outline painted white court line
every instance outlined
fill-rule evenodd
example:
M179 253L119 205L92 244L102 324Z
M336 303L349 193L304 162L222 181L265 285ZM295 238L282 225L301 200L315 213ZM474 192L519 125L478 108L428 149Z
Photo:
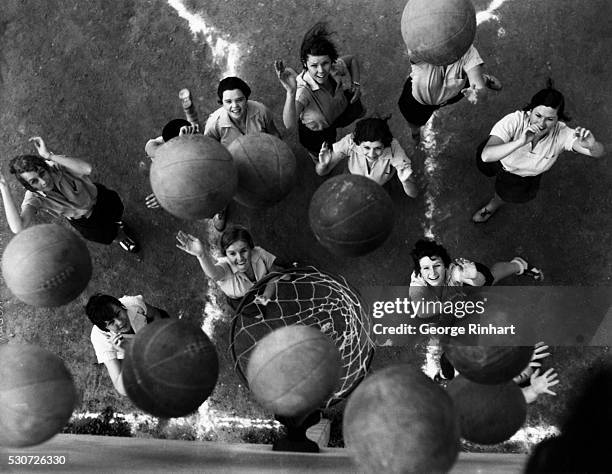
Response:
M213 53L213 61L217 67L221 68L222 72L222 77L229 76L237 76L239 62L241 55L241 51L246 51L246 48L239 44L228 40L228 36L219 32L216 28L208 25L205 19L201 14L188 11L182 0L168 0L168 4L175 10L181 18L187 20L190 29L197 40L201 34Z

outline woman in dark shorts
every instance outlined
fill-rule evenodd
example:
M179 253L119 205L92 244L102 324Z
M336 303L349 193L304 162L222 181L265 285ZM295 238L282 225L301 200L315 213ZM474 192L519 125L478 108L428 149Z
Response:
M126 232L126 227L122 220L124 208L120 198L117 193L97 183L93 183L89 177L92 169L90 164L82 160L50 153L41 137L31 138L40 156L30 155L23 155L13 158L9 164L10 171L27 190L19 212L13 200L4 176L0 174L0 189L2 193L5 211L10 228L16 234L30 225L38 211L44 211L56 217L64 217L85 239L107 245L116 240L125 251L138 252L138 244Z
M462 258L452 260L444 247L436 242L431 240L422 239L416 242L411 254L413 260L414 268L411 278L409 296L412 301L438 301L442 302L452 300L453 296L458 293L457 288L465 285L470 286L491 286L512 275L525 275L541 281L544 276L542 271L529 265L527 261L520 257L514 257L511 261L497 262L490 269L485 265ZM441 370L439 376L444 379L451 379L454 375L454 368L443 354L440 360ZM415 316L422 318L430 318L440 315L423 312Z
M479 170L488 177L496 176L494 195L487 204L476 211L472 218L474 223L485 223L505 203L523 203L534 199L538 191L542 174L550 169L563 151L572 151L589 156L598 157L604 155L604 146L598 142L590 131L581 127L569 128L562 120L569 120L564 111L565 102L563 95L552 87L552 81L548 80L548 87L536 93L525 108L505 116L493 127L487 140L478 147L476 159Z
M497 262L490 268L480 263L461 258L452 260L444 247L434 241L422 239L416 242L411 254L414 266L414 270L411 275L409 295L411 300L416 300L420 299L445 301L451 298L456 292L456 287L465 286L491 286L512 275L525 275L530 276L536 280L543 280L543 274L540 270L529 265L527 261L520 257L514 257L511 261ZM420 314L419 317L430 317L434 315Z
M330 144L336 142L336 129L348 126L355 120L364 116L365 112L360 100L360 75L359 64L356 57L352 55L339 56L335 45L331 40L325 23L319 21L304 36L300 50L300 57L304 70L298 74L292 68L285 68L283 61L275 61L275 67L279 80L287 92L283 113L283 122L288 130L294 129L297 122L300 143L308 150L313 160L318 161L318 155L324 141Z

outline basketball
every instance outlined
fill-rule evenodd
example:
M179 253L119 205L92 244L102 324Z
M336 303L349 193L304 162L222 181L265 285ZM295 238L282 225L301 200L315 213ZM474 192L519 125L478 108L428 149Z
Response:
M451 399L445 391L417 369L405 363L385 368L369 376L360 384L349 398L343 416L343 432L345 444L361 469L366 472L443 473L449 471L457 459L459 448L459 426Z
M160 319L149 324L138 333L128 348L123 365L123 381L128 396L136 406L155 416L168 418L185 416L195 411L211 394L216 384L219 370L217 353L213 344L205 333L195 324L177 319Z
M393 203L389 195L379 184L368 178L357 175L344 174L333 177L322 184L314 194L311 200L309 211L310 226L319 242L332 253L342 256L360 256L372 251L381 245L391 233L393 226Z
M450 343L444 345L445 354L454 367L466 378L474 382L482 384L498 384L510 381L527 367L531 359L534 350L533 346L516 346L512 347L496 346L467 346L455 344L451 339Z
M86 288L92 273L91 261L87 245L75 232L56 224L45 224L29 227L15 235L5 249L2 259L2 273L6 283L12 294L25 303L37 307L51 307L63 305L73 300Z
M410 55L432 65L444 66L455 62L465 54L474 40L476 29L476 19L475 10L470 0L409 0L405 6L401 20L401 33Z
M527 411L525 399L520 388L512 381L496 385L485 385L474 383L463 377L459 376L448 384L447 389L453 401L458 414L462 437L470 441L481 444L497 444L509 439L525 422Z
M247 207L254 208L263 208L272 206L282 200L293 188L295 182L296 164L295 156L288 145L280 139L268 134L263 133L251 135L244 135L231 142L228 149L234 159L238 174L238 187L234 200Z
M153 192L164 209L178 218L189 220L210 218L226 207L235 194L237 183L237 172L231 156L225 147L214 139L198 134L194 135L185 135L173 138L159 147L150 170L150 181Z
M77 400L76 390L70 373L61 359L53 353L39 347L27 344L8 344L0 344L0 419L0 446L9 447L21 447L37 445L47 440L62 430L70 418Z
M332 394L337 387L341 374L341 359L338 350L330 339L316 328L298 325L293 325L273 331L257 342L247 365L247 381L250 389L256 399L263 407L272 411L277 415L292 417L306 414L322 405Z

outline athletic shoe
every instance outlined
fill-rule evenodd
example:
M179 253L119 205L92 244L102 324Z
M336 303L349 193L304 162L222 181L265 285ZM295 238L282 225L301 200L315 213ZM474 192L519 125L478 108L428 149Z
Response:
M544 281L544 276L543 271L535 267L530 266L526 260L518 256L511 260L512 263L517 263L521 268L517 275L523 275L528 276L532 278L537 281Z

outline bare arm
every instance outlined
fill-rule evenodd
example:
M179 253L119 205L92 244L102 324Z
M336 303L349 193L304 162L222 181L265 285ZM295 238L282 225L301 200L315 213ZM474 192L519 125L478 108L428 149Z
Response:
M225 273L223 268L216 264L209 252L205 249L201 241L195 237L182 231L179 231L176 238L178 242L176 247L190 254L196 256L202 269L207 277L215 281L223 277Z
M121 396L127 396L123 381L122 374L122 361L118 359L112 359L104 362L114 387Z
M461 91L463 95L467 98L470 103L475 104L484 100L487 96L487 90L485 81L483 77L483 69L482 64L474 67L466 71L470 86Z
M164 142L163 138L164 137L160 136L153 139L148 140L145 146L145 152L147 155L151 160L155 159L155 155L157 150Z
M540 369L536 369L530 378L530 385L522 389L523 395L528 404L533 402L537 399L539 395L545 393L554 396L557 394L549 388L559 383L558 376L554 371L554 369L549 369L540 376Z
M277 60L274 64L278 79L286 91L286 97L283 112L283 122L287 130L290 131L296 127L298 118L301 114L303 110L303 105L300 103L296 103L297 81L296 83L297 74L292 68L285 68L284 64L282 60Z
M492 162L499 161L526 144L531 142L535 136L536 130L535 131L536 126L530 125L518 138L506 143L500 137L493 135L490 136L484 148L481 156L484 162Z
M16 234L30 225L36 212L35 208L31 206L27 206L21 214L20 213L14 201L7 182L3 174L0 171L0 190L2 197L6 218L12 232Z
M350 72L351 76L352 85L351 90L353 92L353 96L351 99L351 104L357 101L361 95L360 70L359 63L356 56L352 55L345 55L339 58L345 62Z
M42 138L40 137L32 137L28 140L33 142L40 156L45 159L50 160L59 164L75 174L83 176L91 174L92 168L89 163L80 159L71 158L61 155L55 155L48 150Z

